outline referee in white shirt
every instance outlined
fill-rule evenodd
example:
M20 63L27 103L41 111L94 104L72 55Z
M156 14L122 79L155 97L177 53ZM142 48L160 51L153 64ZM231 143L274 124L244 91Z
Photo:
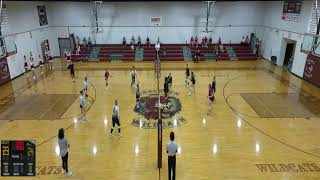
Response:
M155 44L156 56L158 56L160 48L160 42L158 42Z
M170 140L167 144L168 163L168 170L169 180L175 180L176 172L176 155L178 147L175 141L174 140L174 132L171 132L170 135ZM171 169L173 172L172 178L171 175Z

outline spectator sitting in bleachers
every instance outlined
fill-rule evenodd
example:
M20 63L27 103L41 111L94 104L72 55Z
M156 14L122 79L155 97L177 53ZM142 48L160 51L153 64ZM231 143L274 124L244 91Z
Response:
M126 40L125 35L122 40L122 44L126 47Z
M222 44L220 44L219 47L221 53L224 53L224 48Z
M204 47L205 45L205 38L203 37L201 41L201 46Z
M146 40L146 44L149 48L150 46L150 40L148 36L147 36Z
M219 36L218 43L220 46L222 42L221 43L221 38Z
M141 38L142 37L138 36L138 46L141 47Z
M214 54L218 54L219 52L219 50L218 45L215 45L214 48Z
M208 48L208 40L206 36L204 38L204 47Z
M135 43L135 39L134 36L132 36L130 44L132 46L133 45L134 47Z
M221 44L220 43L219 48L221 53L225 52L224 51L223 45Z
M80 49L81 51L80 46L81 45L78 45L76 51L76 55L80 55Z
M84 37L83 41L83 45L86 46L87 46L87 41L85 37Z
M92 42L90 37L88 37L88 47L92 47Z
M250 42L250 40L248 36L246 36L245 43L246 46L249 46Z
M190 46L193 47L194 45L194 40L192 35L190 41Z
M244 45L245 44L245 40L244 35L241 40L241 43L239 44Z
M197 36L196 36L194 41L196 49L197 47L198 49L198 40Z
M212 45L212 38L210 36L209 40L208 44L209 42L209 45Z
M216 57L216 60L220 58L219 54L219 50L218 45L215 45L214 49L214 53Z
M166 57L166 49L164 48L162 52L163 53L163 57Z
M80 45L80 39L77 35L76 40L76 46Z
M200 58L200 54L201 56L199 48L195 53L194 58L194 62L199 62Z

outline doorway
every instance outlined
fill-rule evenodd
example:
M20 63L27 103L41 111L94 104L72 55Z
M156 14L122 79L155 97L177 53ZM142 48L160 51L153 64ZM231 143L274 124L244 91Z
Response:
M65 49L71 52L72 52L73 48L72 50L70 39L68 38L58 38L59 47L60 53L60 57L64 57L64 53L65 53L64 51Z
M285 53L283 66L289 67L288 66L290 62L289 63L290 58L294 55L295 45L295 43L287 43L286 49Z
M296 45L297 41L291 39L285 38L283 38L282 41L280 53L279 58L277 61L277 65L279 66L283 66L283 67L287 68L291 67L292 63L294 59L295 49L296 51ZM292 58L293 56L293 60Z

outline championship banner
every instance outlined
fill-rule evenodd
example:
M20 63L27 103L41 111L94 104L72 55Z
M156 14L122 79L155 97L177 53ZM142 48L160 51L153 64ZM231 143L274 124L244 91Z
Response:
M7 63L7 59L5 58L0 58L0 85L1 85L7 82L11 79L10 76L9 68Z
M43 26L48 25L47 15L46 11L46 7L43 5L39 6L37 6L38 13L40 26Z
M315 56L311 54L309 54L306 61L305 66L303 77L306 80L320 87L320 57Z

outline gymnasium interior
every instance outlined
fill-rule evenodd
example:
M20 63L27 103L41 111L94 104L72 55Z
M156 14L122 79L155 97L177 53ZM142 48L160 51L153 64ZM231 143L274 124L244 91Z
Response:
M320 69L320 0L252 1L109 1L71 0L1 1L0 54L0 107L1 179L11 179L138 180L171 180L171 135L173 131L175 146L174 152L175 179L182 180L315 180L320 179Z

